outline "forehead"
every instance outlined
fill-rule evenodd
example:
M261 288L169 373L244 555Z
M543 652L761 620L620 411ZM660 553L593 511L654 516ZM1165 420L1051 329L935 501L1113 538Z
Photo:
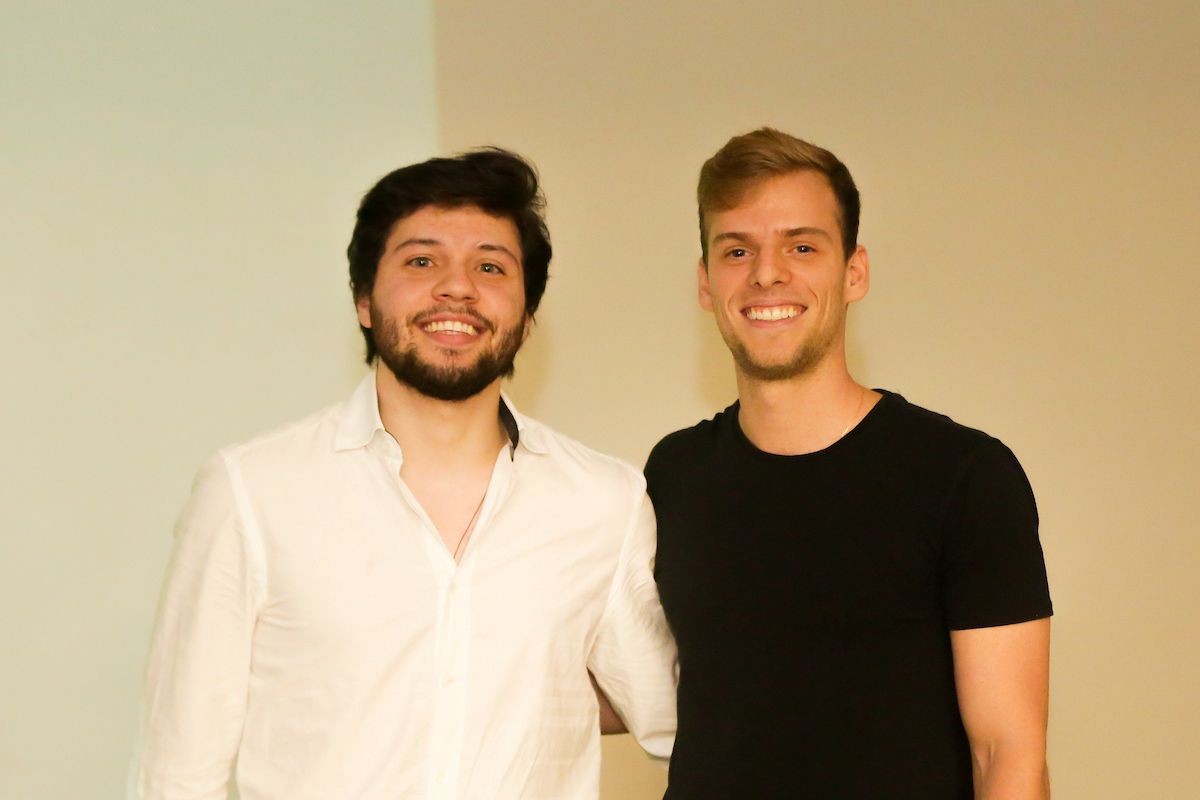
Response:
M731 208L712 212L709 216L709 240L721 233L736 231L751 233L802 227L819 227L834 233L838 229L839 211L836 197L827 178L819 172L806 170L768 178L751 187Z
M475 206L423 206L412 213L399 219L394 223L388 236L386 250L410 239L434 242L439 246L454 248L485 248L489 245L504 247L518 258L522 258L519 234L513 221L506 217L491 214Z

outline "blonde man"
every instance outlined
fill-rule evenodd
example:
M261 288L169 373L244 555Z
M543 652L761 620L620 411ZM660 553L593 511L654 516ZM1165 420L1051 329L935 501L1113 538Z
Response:
M702 167L698 192L702 255L697 270L700 305L711 312L734 360L739 400L710 420L664 438L650 456L645 472L660 524L656 579L680 655L679 725L667 797L673 800L724 798L952 799L1029 800L1048 796L1045 756L1050 603L1031 490L1015 457L1000 441L909 403L897 393L865 388L851 377L844 358L847 307L867 295L870 274L867 252L857 241L859 195L849 171L832 153L779 131L763 129L732 139Z

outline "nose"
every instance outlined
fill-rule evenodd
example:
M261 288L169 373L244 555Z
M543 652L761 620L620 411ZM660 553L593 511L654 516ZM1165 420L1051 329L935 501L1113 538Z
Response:
M750 273L750 278L755 287L766 288L786 282L788 272L781 260L781 256L769 249L765 249L756 254Z
M462 302L472 302L478 299L478 288L474 279L475 275L471 266L464 263L448 265L441 271L433 287L433 293L439 300L450 300Z

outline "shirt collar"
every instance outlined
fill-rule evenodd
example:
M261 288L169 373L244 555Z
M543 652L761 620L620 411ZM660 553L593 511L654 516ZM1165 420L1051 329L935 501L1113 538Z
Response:
M364 447L369 444L377 432L385 430L379 412L375 375L373 371L363 379L343 405L343 411L334 436L334 450L340 451ZM516 447L521 446L533 453L544 454L546 450L541 426L518 412L509 397L502 391L499 413L500 421L508 434L510 442L510 454L515 455Z

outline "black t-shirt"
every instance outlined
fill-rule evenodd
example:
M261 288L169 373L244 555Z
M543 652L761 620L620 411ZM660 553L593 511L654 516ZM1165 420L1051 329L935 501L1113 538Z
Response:
M679 724L666 797L675 800L764 798L957 800L972 797L970 753L957 705L949 630L1024 622L1052 615L1032 491L1012 451L995 439L887 393L856 428L826 450L799 456L777 456L757 449L739 428L737 403L710 420L662 439L651 454L645 472L660 527L655 573L665 610L680 649Z

